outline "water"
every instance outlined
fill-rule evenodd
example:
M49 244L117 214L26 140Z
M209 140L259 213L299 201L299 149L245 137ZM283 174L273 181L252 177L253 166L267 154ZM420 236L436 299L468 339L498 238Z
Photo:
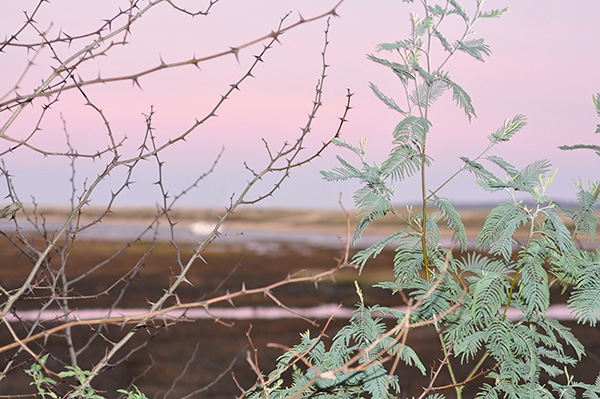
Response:
M327 319L334 315L337 319L350 319L355 309L332 304L324 304L319 306L307 307L291 307L287 309L270 306L246 306L231 308L210 308L208 312L203 308L196 308L181 310L174 310L157 317L157 319L172 320L180 319L189 320L206 320L210 319L231 320L272 320L296 318L300 315L308 319ZM118 308L113 310L107 309L77 309L70 312L68 317L58 310L48 310L40 313L36 310L20 311L18 317L11 314L7 315L6 319L11 322L26 321L59 321L76 320L81 321L102 319L114 317L132 318L145 315L148 310L140 308ZM566 304L557 304L549 307L546 315L561 321L574 321ZM507 312L507 317L512 320L518 320L522 317L522 313L516 309L510 307ZM406 312L406 307L395 307L402 312ZM391 315L379 315L380 317L393 319ZM373 315L378 316L377 311Z

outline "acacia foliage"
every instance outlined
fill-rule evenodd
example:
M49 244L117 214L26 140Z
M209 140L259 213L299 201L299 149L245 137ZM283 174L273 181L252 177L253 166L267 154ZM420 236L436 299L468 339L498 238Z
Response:
M425 169L435 161L427 154L427 141L435 140L434 127L428 117L435 101L448 91L469 120L477 115L471 98L445 68L450 57L463 53L482 61L492 53L484 38L474 37L473 26L482 19L500 17L507 9L483 10L483 0L468 5L475 10L468 13L457 0L447 0L434 5L424 0L424 17L411 15L412 32L407 39L378 45L378 51L386 56L369 55L370 59L386 68L398 78L404 97L402 102L374 83L369 84L373 92L389 109L399 114L400 120L393 132L390 153L382 162L372 163L367 160L366 139L357 146L335 138L335 144L354 158L338 157L340 165L321 174L329 181L355 180L361 184L353 197L361 220L355 233L354 242L373 223L385 217L398 217L406 228L357 253L353 261L361 270L386 247L395 247L394 281L379 282L376 286L409 297L408 313L381 306L367 307L361 300L349 324L334 336L328 349L321 338L303 335L301 343L281 356L275 370L248 396L278 398L293 396L329 398L354 397L387 398L402 395L396 368L399 361L418 367L424 374L426 369L418 356L404 341L409 328L434 323L446 359L420 397L441 399L450 393L436 391L434 381L441 368L447 368L454 386L454 396L461 398L465 384L478 384L477 398L570 398L577 394L592 398L600 397L600 377L593 385L576 382L567 372L585 356L585 349L568 328L546 314L550 303L550 286L559 285L571 294L567 304L575 320L595 326L600 316L600 251L577 248L575 239L595 239L598 220L594 213L600 191L600 181L578 186L579 210L565 210L551 200L546 192L555 174L548 160L535 161L521 169L491 152L494 147L508 141L526 125L526 116L517 114L488 136L489 144L478 157L462 156L463 166L439 187L429 187ZM465 228L459 214L451 203L438 195L443 187L462 172L471 172L480 188L490 192L504 191L509 199L492 209L476 241L478 253L468 252ZM408 208L403 215L394 208L395 186L412 175L420 175L423 195L421 209ZM465 30L453 42L441 29L448 18L460 19ZM454 231L453 243L460 246L463 255L457 256L440 242L440 228ZM468 376L457 376L451 366L457 362L475 364ZM472 380L485 360L493 361L493 367L484 373L487 380ZM388 314L397 319L397 326L388 331L377 315ZM597 146L579 144L561 147L565 150L591 149L600 155ZM434 49L443 53L437 66L431 64ZM292 374L292 383L286 387L281 377L286 371ZM596 95L594 103L600 117L600 95ZM509 309L521 314L517 319L507 317Z

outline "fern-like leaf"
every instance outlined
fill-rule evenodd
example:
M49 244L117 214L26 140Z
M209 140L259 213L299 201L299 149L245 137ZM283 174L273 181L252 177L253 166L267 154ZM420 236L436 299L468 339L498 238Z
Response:
M395 101L391 98L385 95L374 83L370 82L370 87L374 93L382 102L388 106L388 108L396 111L406 116L406 112L399 107Z
M410 41L406 40L402 41L398 41L393 43L384 43L377 45L377 52L385 50L388 51L392 51L401 49L405 49L410 47Z
M422 147L431 126L431 122L424 118L413 116L412 115L404 118L395 128L393 132L394 139L393 144L402 145L408 144L420 151L422 151Z
M452 12L457 14L461 16L467 23L470 22L470 18L457 0L449 0L448 2L452 5L453 9Z
M505 9L496 9L484 12L483 11L479 13L478 18L498 18L508 12L508 8L503 8Z
M459 157L464 163L465 161L464 169L474 174L477 180L478 185L485 189L489 191L495 191L498 189L493 189L489 187L501 184L501 182L494 174L490 172L480 163L470 159L467 157Z
M512 246L514 242L512 236L516 230L527 222L528 218L519 205L512 203L502 203L491 211L486 221L482 230L479 234L477 240L478 247L484 247L489 246L491 253L496 254L500 253L505 260L509 260L512 254Z
M434 102L441 97L448 87L446 83L441 80L435 80L431 83L425 82L417 86L411 95L409 95L409 100L416 106L424 108L430 106Z
M534 313L545 314L550 304L550 295L548 285L548 275L543 265L546 254L546 250L543 246L539 246L534 243L521 255L518 265L521 271L521 278L519 282L519 295L526 306L526 313L528 316Z
M493 143L504 142L509 140L520 130L527 124L526 117L525 115L520 114L517 115L511 120L506 119L502 127L488 137L489 141Z
M456 210L449 202L436 196L434 196L433 204L442 212L442 216L446 221L447 227L454 231L453 240L459 241L461 248L462 252L467 250L467 239L466 234L465 227L458 212Z
M420 244L421 242L419 237L412 236L402 240L402 245L397 248L394 258L394 275L397 282L407 282L418 276L423 266L424 256Z
M421 169L422 155L414 149L408 146L397 146L387 159L381 164L381 172L390 176L392 182L397 181L401 181L413 175ZM431 164L431 160L428 156L425 164Z
M376 258L381 252L385 247L393 243L406 236L406 232L396 232L372 245L368 248L360 251L354 256L352 262L360 267L359 274L361 273L366 263L369 258Z
M484 43L484 39L475 39L464 41L458 42L455 47L459 50L467 53L473 57L481 61L485 61L483 55L487 56L491 55L491 51L488 45Z
M453 351L454 349L455 354L461 356L461 364L471 361L477 354L480 350L482 346L485 341L485 331L476 331L471 334L467 336L460 337L460 340L454 342Z
M446 51L450 52L454 52L454 48L447 39L439 30L434 27L433 26L432 31L433 35L438 39Z
M380 364L376 363L376 364L367 368L364 373L363 382L365 391L369 393L372 399L389 399L388 389L389 385L388 380L388 371Z
M389 67L396 75L402 82L404 85L408 84L409 80L414 80L416 79L410 68L407 65L401 64L371 55L369 55L368 58L373 61L379 64Z
M563 257L569 257L575 255L576 249L569 232L566 226L553 209L549 209L546 213L547 216L546 223L552 232L552 238L555 243L555 246Z
M482 326L497 318L499 309L507 302L509 285L506 276L502 274L490 273L485 273L476 284L471 285L471 294L473 298L472 306L471 310L475 323Z
M507 274L512 270L507 267L506 262L482 254L477 252L469 252L466 257L456 261L458 267L465 271L469 271L479 274L483 274L485 273L476 273L478 272L489 272L499 274Z
M600 264L593 264L582 271L576 286L568 301L568 305L578 322L587 323L594 327L600 318Z
M471 121L474 116L476 116L475 110L472 104L471 98L464 89L452 80L447 73L439 77L443 81L453 90L453 98L457 103L464 111L466 115L469 119Z

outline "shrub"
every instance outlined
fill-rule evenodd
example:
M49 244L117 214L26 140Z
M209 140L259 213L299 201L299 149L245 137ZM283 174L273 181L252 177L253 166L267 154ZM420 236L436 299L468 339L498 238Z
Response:
M463 54L483 61L491 52L484 39L473 35L473 27L483 19L500 17L506 10L485 10L479 0L470 14L455 0L432 5L422 1L424 16L412 15L412 32L408 38L380 45L370 59L398 77L405 100L398 102L395 95L371 82L372 92L401 119L393 131L389 156L374 164L367 160L366 139L356 146L337 137L333 142L353 158L338 156L340 166L321 173L329 181L355 180L360 184L353 197L360 220L354 238L355 242L370 225L385 217L395 218L406 228L357 253L352 262L361 271L388 246L396 251L392 265L395 279L375 285L405 300L406 311L378 305L366 306L358 288L359 301L351 321L326 344L323 334L314 338L305 333L300 343L282 355L268 378L259 382L249 398L321 397L326 398L355 397L387 398L399 396L402 376L396 373L399 362L416 367L425 375L427 368L413 349L406 344L407 335L416 328L434 325L444 357L431 371L429 386L424 388L419 398L441 399L452 388L456 397L462 399L465 386L478 385L477 398L506 398L597 397L600 392L600 376L595 384L578 383L568 372L585 354L585 349L568 328L546 314L550 304L550 287L557 285L569 292L568 306L576 321L594 326L600 315L598 263L600 252L578 248L574 241L585 236L595 240L598 218L593 214L600 190L600 182L579 186L577 211L563 209L545 194L555 175L548 160L535 161L521 169L493 153L494 148L508 141L526 125L525 115L515 115L488 136L489 144L476 158L462 157L464 165L439 187L430 185L426 170L434 161L426 149L436 133L430 119L435 101L448 91L469 120L476 116L471 98L446 68L449 59ZM489 192L505 191L508 200L492 209L475 241L479 252L468 251L467 235L461 217L453 205L441 196L443 188L464 171L473 174L478 185ZM418 209L408 207L406 213L394 208L395 185L414 175L420 176L422 203ZM444 31L444 21L457 17L463 24L462 34L453 42ZM452 246L442 244L439 230L448 228L453 234ZM448 373L453 384L441 388L435 381L442 371ZM473 365L468 373L460 376L455 370L457 363ZM388 328L381 316L390 314L396 321L395 326ZM563 146L564 150L600 148L594 145ZM600 94L593 99L600 116ZM510 309L519 313L517 318L508 317ZM527 200L521 200L518 194L527 194Z

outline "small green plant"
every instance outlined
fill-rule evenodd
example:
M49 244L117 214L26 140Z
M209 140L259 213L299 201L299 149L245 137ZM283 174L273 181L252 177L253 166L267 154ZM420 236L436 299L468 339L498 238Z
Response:
M573 211L563 209L551 200L546 192L556 173L548 160L535 161L521 169L491 152L494 147L508 141L527 124L523 114L507 119L499 129L488 136L489 145L476 158L461 157L465 164L438 187L428 185L427 169L434 161L428 154L428 144L436 130L429 119L433 103L448 91L470 120L476 113L470 97L445 68L451 58L462 52L481 61L492 53L483 38L473 38L473 26L482 19L501 17L507 9L483 11L484 0L477 0L469 13L455 0L448 0L434 6L423 0L424 16L411 15L412 33L407 39L379 45L378 51L390 54L389 58L371 55L370 59L391 71L399 79L405 99L402 104L371 82L371 89L384 104L399 114L400 120L393 132L391 152L385 160L376 163L367 161L366 139L356 146L336 138L335 144L351 153L356 161L337 156L341 165L322 174L329 181L356 180L362 185L353 196L361 220L354 236L356 242L368 226L386 216L400 218L406 227L357 254L353 261L361 270L386 247L395 246L394 281L381 282L375 286L406 297L408 312L376 305L368 308L361 299L350 322L335 335L327 348L322 336L314 337L304 334L300 343L280 357L275 370L250 393L251 398L317 397L328 398L355 397L388 398L400 395L400 376L395 373L399 361L417 367L424 375L426 370L417 353L404 343L409 330L426 325L435 326L444 358L442 364L433 371L430 384L419 397L440 399L453 390L455 398L462 398L465 385L474 384L478 387L477 398L574 398L577 392L594 399L600 395L600 376L594 385L575 382L569 371L585 354L585 349L569 329L547 315L551 286L560 285L571 294L568 304L576 321L595 325L600 315L600 252L578 249L574 243L575 237L595 238L598 221L594 214L600 188L600 182L579 186L578 201L581 209ZM467 236L460 215L450 202L441 197L442 189L461 172L472 172L478 185L490 192L505 191L508 200L491 211L476 241L479 252L467 253ZM404 215L394 208L395 185L413 175L420 175L422 202L420 209L409 208ZM443 30L451 18L462 22L464 28L454 41ZM443 392L435 388L435 379L444 368L453 383ZM440 229L450 229L454 234L453 247L446 247L440 241ZM389 331L380 317L381 313L397 318L397 325ZM458 362L475 365L464 375L458 375L454 367ZM599 146L575 145L563 149L592 149L600 155ZM507 317L510 308L521 313L517 319ZM291 384L286 387L281 376L291 374ZM599 94L593 100L600 116ZM461 247L461 255L453 251L454 245ZM485 360L492 368L482 370ZM575 226L569 231L567 219Z
M48 398L56 398L58 397L55 393L48 390L49 387L56 384L56 381L44 375L43 370L45 364L47 360L48 355L43 355L45 356L41 357L39 363L33 363L30 368L25 370L25 373L32 377L33 381L29 385L35 385L37 389L38 393L43 399Z
M70 385L70 391L65 395L60 397L67 399L104 399L105 397L99 394L85 383L93 372L83 370L79 367L65 366L65 371L58 373L58 377L65 379L68 378L74 378L78 383ZM49 354L47 354L40 358L39 363L35 362L24 372L34 379L29 385L35 385L37 389L37 394L43 398L59 398L59 396L53 389L57 382L44 374L44 368ZM120 389L117 392L123 395L127 399L147 399L146 395L140 392L138 388L133 385L133 391Z

